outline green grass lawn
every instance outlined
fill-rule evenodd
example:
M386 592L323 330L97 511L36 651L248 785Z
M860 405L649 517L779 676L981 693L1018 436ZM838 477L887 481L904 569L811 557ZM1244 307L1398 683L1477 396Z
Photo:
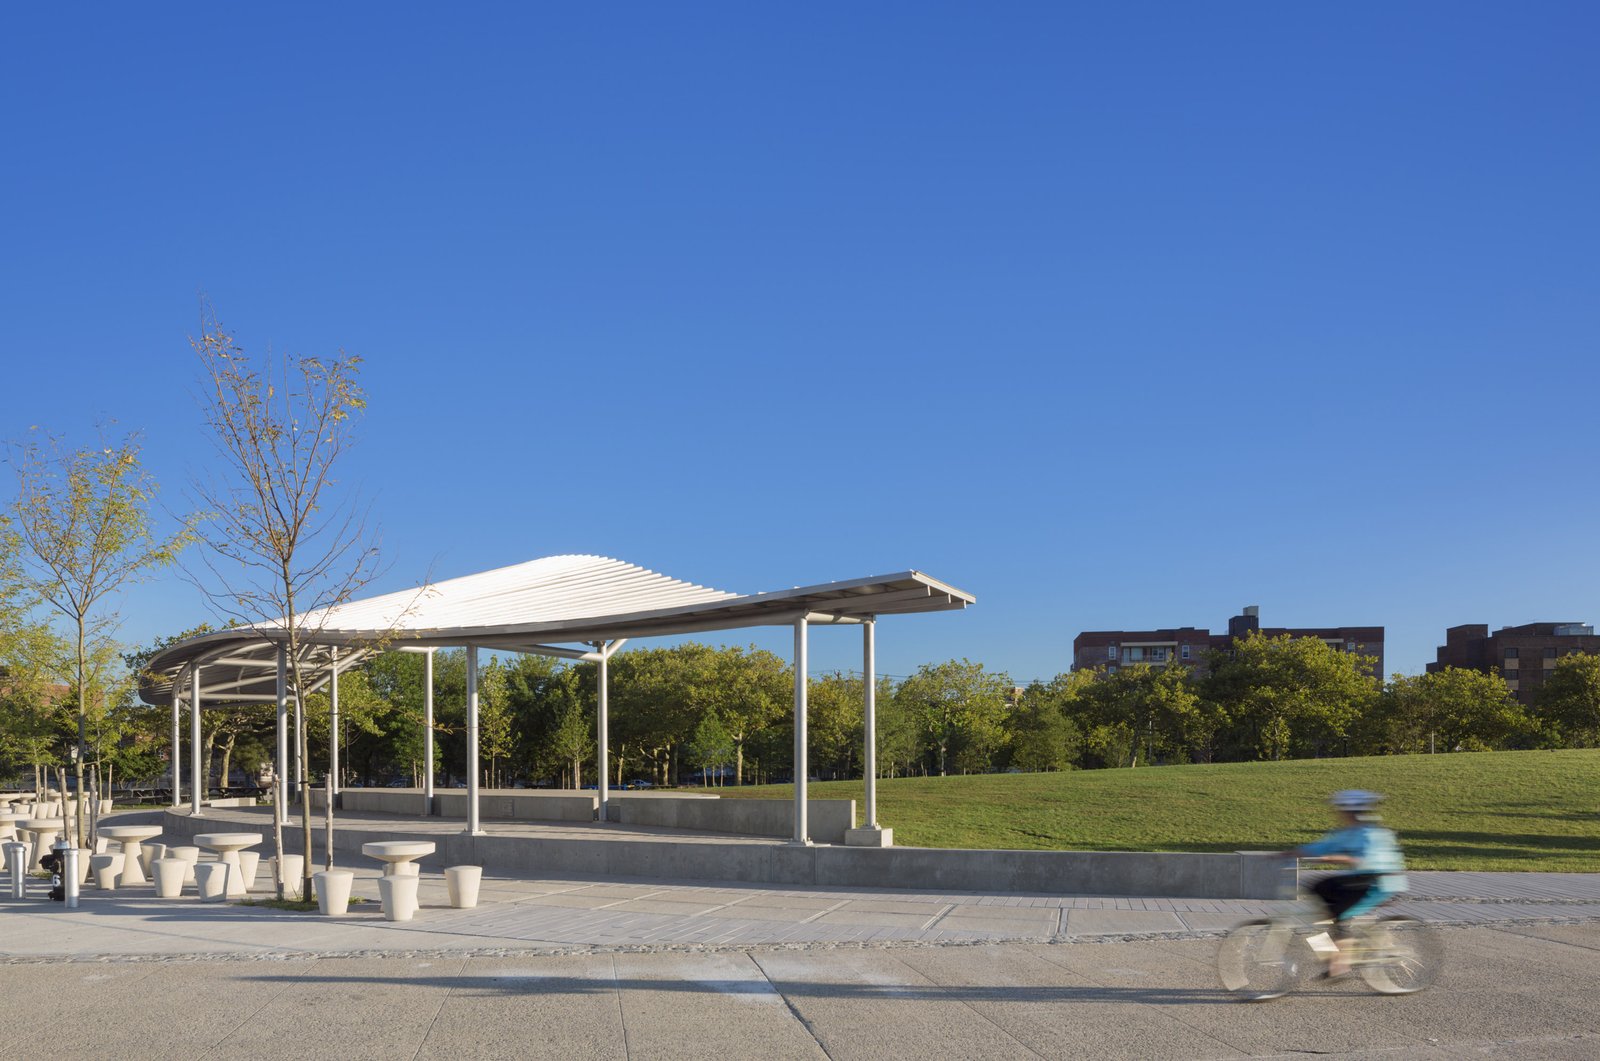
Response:
M1171 851L1224 851L1286 848L1313 838L1332 825L1325 795L1339 788L1370 788L1387 794L1386 822L1398 831L1412 869L1600 871L1600 750L1427 755L1077 771L1067 773L987 775L881 780L878 791L880 823L894 829L896 844L933 847ZM861 815L862 781L812 783L811 798L854 798ZM723 797L790 798L790 785L710 789Z

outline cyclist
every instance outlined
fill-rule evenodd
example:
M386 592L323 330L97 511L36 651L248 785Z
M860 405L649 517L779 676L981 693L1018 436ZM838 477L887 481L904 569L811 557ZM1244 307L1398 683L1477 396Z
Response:
M1376 808L1383 796L1365 790L1346 790L1334 793L1330 802L1343 824L1317 841L1283 853L1285 857L1308 858L1349 867L1347 871L1334 873L1316 882L1312 890L1324 902L1336 925L1331 935L1338 951L1329 961L1328 979L1336 979L1349 973L1349 921L1372 911L1388 899L1407 890L1403 859L1394 833L1381 825Z

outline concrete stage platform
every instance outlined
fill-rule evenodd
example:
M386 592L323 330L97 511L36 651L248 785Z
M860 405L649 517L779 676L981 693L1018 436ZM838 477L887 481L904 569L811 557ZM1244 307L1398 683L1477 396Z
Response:
M482 835L468 836L459 820L342 811L335 822L335 855L358 851L363 843L382 840L426 839L437 843L437 854L423 863L432 871L455 864L479 864L490 874L515 878L579 877L748 883L809 887L933 889L978 893L1107 896L1155 896L1204 899L1277 899L1293 894L1293 873L1277 860L1259 853L1159 853L873 848L820 844L805 846L782 840L616 823L580 822L485 822ZM186 837L221 829L257 832L271 838L272 808L207 807L203 817L193 819L187 811L166 811L161 822L166 835ZM321 851L323 827L319 819L314 826L314 848Z

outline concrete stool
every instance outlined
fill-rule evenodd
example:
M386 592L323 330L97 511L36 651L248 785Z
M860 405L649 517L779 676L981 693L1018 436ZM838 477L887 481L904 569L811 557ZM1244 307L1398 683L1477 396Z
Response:
M253 887L258 875L261 856L260 852L248 850L238 851L240 882L246 893Z
M384 919L391 921L410 921L418 908L417 893L420 878L415 876L396 874L380 877L378 883Z
M326 916L346 916L355 873L346 870L326 870L312 875L320 913Z
M166 857L167 845L153 842L142 844L141 865L147 876L153 872L152 867L154 862Z
M185 877L189 868L188 863L179 858L160 858L152 865L156 896L163 898L177 898L181 896Z
M197 889L202 901L219 902L225 899L226 877L231 867L227 864L220 862L197 863L194 868Z
M90 860L91 868L98 889L109 891L115 889L122 870L125 856L119 852L93 855Z
M195 883L196 879L194 871L199 859L200 849L196 846L168 846L166 853L166 857L182 859L186 864L184 883L189 884Z
M447 867L444 871L448 889L450 907L455 908L473 908L477 905L483 867L468 865Z
M94 854L103 854L108 852L109 838L102 836L96 836L94 843Z

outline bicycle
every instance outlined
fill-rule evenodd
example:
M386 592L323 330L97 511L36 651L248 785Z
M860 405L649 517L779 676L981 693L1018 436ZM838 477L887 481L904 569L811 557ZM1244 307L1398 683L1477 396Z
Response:
M1243 1001L1266 1001L1286 995L1303 977L1307 969L1324 966L1337 950L1329 932L1333 924L1319 904L1301 890L1299 909L1289 914L1243 922L1228 932L1218 949L1218 970L1223 986ZM1434 927L1408 916L1390 914L1359 917L1350 922L1349 968L1376 992L1392 995L1412 994L1425 989L1435 981L1443 964L1443 943Z

